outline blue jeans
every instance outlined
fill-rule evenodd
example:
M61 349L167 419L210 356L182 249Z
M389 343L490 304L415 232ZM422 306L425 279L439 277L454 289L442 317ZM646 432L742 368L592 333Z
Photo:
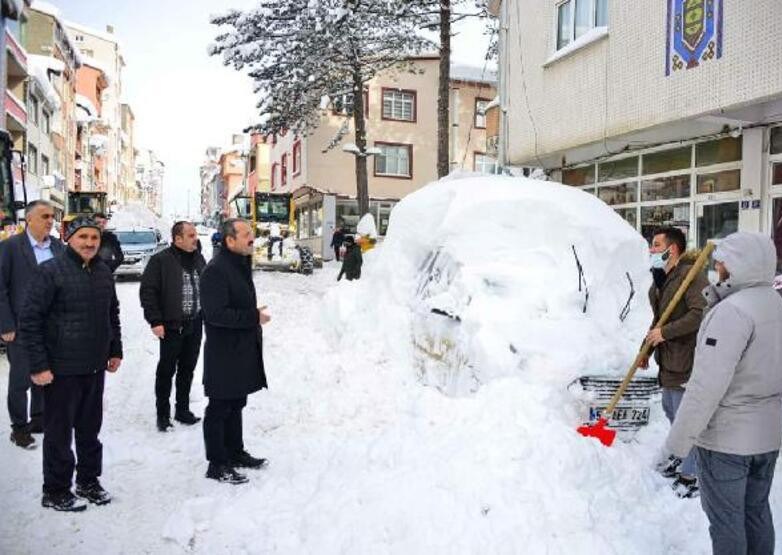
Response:
M776 463L778 451L748 456L726 454L697 447L701 503L710 523L709 528L714 555L774 555L775 536L772 516L768 500Z
M663 388L662 395L662 405L667 418L672 424L684 395L684 390L677 388ZM697 468L695 456L692 450L685 459L684 458L680 467L680 473L687 476L695 476L697 472Z

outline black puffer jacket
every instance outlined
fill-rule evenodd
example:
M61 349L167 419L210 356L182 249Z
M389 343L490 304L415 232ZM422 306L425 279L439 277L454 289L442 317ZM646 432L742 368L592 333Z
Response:
M337 280L340 280L344 274L348 280L360 279L361 275L361 268L363 264L363 259L360 245L356 244L353 244L348 247L344 257L342 267Z
M40 265L26 296L19 320L19 340L29 357L31 373L35 374L49 369L56 375L73 375L88 374L106 369L109 358L122 356L122 349L118 302L112 273L106 264L97 256L87 265L73 249L67 248L63 254Z
M206 397L221 399L238 399L267 386L262 353L262 331L260 326L255 288L252 277L250 257L236 254L224 247L207 265L201 277L201 297L206 335L204 351L203 381Z

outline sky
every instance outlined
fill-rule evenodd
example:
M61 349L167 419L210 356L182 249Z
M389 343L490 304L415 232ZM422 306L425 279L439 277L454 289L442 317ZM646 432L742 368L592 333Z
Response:
M112 25L121 45L126 65L122 76L124 96L130 104L135 116L135 147L153 149L166 165L163 204L164 214L184 216L196 215L199 209L200 167L207 147L229 145L233 133L239 133L258 118L251 79L232 68L223 66L221 59L207 55L207 48L218 33L218 28L209 23L209 16L232 8L245 9L255 5L255 0L189 0L185 1L155 0L114 1L98 0L48 0L60 9L62 19L104 31L107 25ZM477 21L456 27L460 35L454 42L453 60L481 67L487 42Z

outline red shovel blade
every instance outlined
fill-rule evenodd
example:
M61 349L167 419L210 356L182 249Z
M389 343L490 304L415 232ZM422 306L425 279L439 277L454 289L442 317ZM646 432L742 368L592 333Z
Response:
M601 417L594 425L587 425L577 428L578 433L586 437L595 437L605 446L610 447L613 443L616 436L616 431L611 429L607 428L608 421L604 418Z

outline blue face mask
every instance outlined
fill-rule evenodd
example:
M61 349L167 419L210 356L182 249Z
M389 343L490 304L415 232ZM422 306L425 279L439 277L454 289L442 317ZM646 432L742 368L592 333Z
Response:
M650 267L653 269L657 269L661 270L666 268L667 263L670 256L669 249L666 249L665 251L658 253L652 253L650 256Z

